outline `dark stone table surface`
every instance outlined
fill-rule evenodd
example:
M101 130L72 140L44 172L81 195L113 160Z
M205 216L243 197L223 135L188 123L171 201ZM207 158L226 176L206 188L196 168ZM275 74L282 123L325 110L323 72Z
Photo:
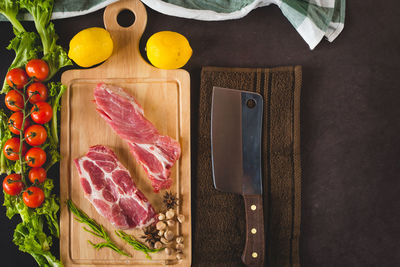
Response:
M161 30L170 30L180 32L188 38L194 51L191 61L184 67L191 74L192 114L192 152L196 153L196 115L198 104L201 66L242 67L271 67L285 65L303 65L303 82L301 100L302 203L301 263L303 267L326 266L395 267L400 265L400 104L400 2L393 0L381 2L366 0L362 1L347 1L345 29L333 43L324 41L312 52L276 6L263 7L253 11L243 19L223 22L204 22L165 16L148 8L148 24L141 42L142 54L144 43L150 35ZM18 220L9 221L5 215L5 209L0 207L0 244L1 266L35 266L32 256L20 252L12 242L12 233ZM60 43L66 48L73 35L82 29L94 26L103 26L102 19L103 10L84 16L55 21L56 30L60 37ZM14 54L5 49L13 35L9 23L0 22L0 73L3 78ZM30 30L34 29L32 23L23 23Z

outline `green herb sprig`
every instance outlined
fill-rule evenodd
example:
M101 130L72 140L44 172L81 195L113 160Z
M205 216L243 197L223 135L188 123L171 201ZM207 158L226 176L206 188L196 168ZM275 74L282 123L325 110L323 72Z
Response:
M76 216L75 218L78 222L86 224L91 230L85 227L82 228L88 232L95 236L96 236L105 240L105 242L95 244L88 240L88 243L92 245L97 251L102 248L107 247L120 254L125 256L132 257L128 253L117 247L117 246L111 239L111 238L102 225L98 224L95 220L91 219L88 215L78 208L75 205L71 200L67 200L67 205L70 211Z
M115 231L116 235L129 244L136 250L141 251L146 254L146 258L151 259L149 253L154 253L164 249L165 248L157 249L151 249L149 248L144 244L135 239L133 236L129 235L123 231L121 230L117 230L119 231Z

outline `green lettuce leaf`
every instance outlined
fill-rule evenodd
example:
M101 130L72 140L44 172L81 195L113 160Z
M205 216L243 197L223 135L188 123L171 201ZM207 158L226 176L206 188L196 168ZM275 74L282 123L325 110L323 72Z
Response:
M5 173L9 174L12 172L20 173L21 169L20 162L18 161L11 161L6 158L2 152L5 142L12 137L12 133L10 131L8 127L8 118L4 111L0 109L0 145L1 149L0 154L0 173Z
M46 54L50 51L51 45L55 43L52 34L49 34L50 30L48 26L51 18L54 0L19 0L20 6L28 11L32 16L34 20L35 26L39 34L42 41L43 49L44 54Z
M41 39L42 44L43 48L44 60L48 63L50 72L47 80L50 80L57 72L61 68L68 65L72 65L72 61L68 58L67 54L64 49L60 46L56 44L58 37L55 31L54 24L50 22L54 0L20 0L21 8L24 8L33 16L35 25Z
M38 58L38 55L41 50L41 48L38 35L33 32L19 32L21 33L16 33L16 35L11 41L7 48L9 50L14 50L16 55L13 61L8 70L13 68L24 67L29 60L36 58ZM8 92L11 88L6 82L4 78L3 86L1 92L3 94Z
M16 17L20 9L19 2L14 0L3 0L1 1L0 2L0 14L1 14L7 18L12 24L16 32L24 32L25 30L21 24L17 19Z
M55 194L51 194L52 189L54 188L54 184L52 179L47 178L43 184L43 188L45 196L45 200L41 206L34 211L38 214L43 215L44 215L46 219L48 228L49 228L51 234L56 237L59 238L59 227L58 218L57 214L59 210L59 202L57 197Z

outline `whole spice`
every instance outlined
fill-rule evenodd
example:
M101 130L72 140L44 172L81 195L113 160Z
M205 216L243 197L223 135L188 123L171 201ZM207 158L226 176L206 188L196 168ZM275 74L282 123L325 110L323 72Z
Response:
M174 193L168 191L164 194L163 199L164 197L163 202L167 210L168 209L172 209L179 204L179 200Z
M160 241L158 241L154 244L154 248L157 249L161 249L163 245L162 244Z
M144 233L145 234L140 237L146 240L144 241L147 242L150 246L154 247L154 244L158 241L160 241L160 236L158 235L158 231L154 225L150 225L143 230Z
M183 223L185 220L185 216L183 214L179 214L177 217L177 220L180 222L178 223Z
M176 243L176 249L179 250L183 250L184 249L184 245L182 243L178 243L177 245Z
M166 238L162 237L161 238L160 240L163 244L168 245L169 243L169 242Z
M164 222L160 221L158 223L157 221L156 228L158 230L164 230L166 228L166 224Z
M176 242L179 243L183 243L183 239L184 240L182 236L178 236L177 238L176 236Z
M164 230L160 230L158 233L158 234L161 238L163 236L165 231Z
M171 219L173 218L175 214L174 210L170 209L166 212L166 219L170 220Z
M161 221L165 220L165 215L162 213L161 212L158 216L159 221Z
M176 254L176 258L179 260L185 259L184 258L184 254L181 252L180 252Z
M167 223L169 227L173 227L175 225L175 221L173 220L168 220Z
M165 239L168 239L166 240L170 241L174 238L174 234L173 231L169 230L167 230L164 234Z

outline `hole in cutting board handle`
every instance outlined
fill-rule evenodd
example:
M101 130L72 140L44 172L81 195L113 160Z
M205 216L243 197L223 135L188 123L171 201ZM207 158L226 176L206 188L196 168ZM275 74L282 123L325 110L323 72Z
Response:
M135 15L131 10L127 9L124 9L118 13L117 18L117 23L122 27L127 28L134 24L134 23L136 19Z

